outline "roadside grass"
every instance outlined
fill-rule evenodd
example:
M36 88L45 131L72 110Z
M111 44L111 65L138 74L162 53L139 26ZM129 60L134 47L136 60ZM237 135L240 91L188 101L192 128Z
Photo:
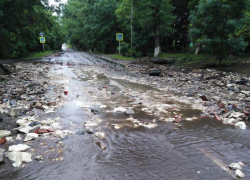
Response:
M43 52L33 53L24 58L24 59L28 59L26 60L31 59L42 58L42 57L50 55L55 53L59 51L45 51Z
M129 61L130 60L134 60L134 58L129 57L125 57L118 54L112 54L110 55L105 55L107 56L114 59L120 60L124 60Z
M179 66L181 66L189 68L212 68L223 71L241 73L250 75L250 55L246 55L234 57L232 58L228 58L222 61L222 65L221 63L220 65L218 60L216 60L215 56L207 54L202 54L196 55L188 53L162 53L158 58L166 59L171 58L176 58L174 65Z

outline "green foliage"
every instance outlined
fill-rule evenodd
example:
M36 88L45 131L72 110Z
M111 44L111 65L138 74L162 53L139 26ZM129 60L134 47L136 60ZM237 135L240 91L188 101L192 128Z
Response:
M115 14L116 6L117 3L116 0L101 0L103 1L95 0L90 1L88 0L69 0L63 11L64 12L63 19L63 24L66 31L68 31L68 36L70 43L79 49L103 52L108 53L116 50L117 45L115 39L115 35L117 32L117 26Z
M172 27L172 23L174 19L173 12L173 7L170 0L143 0L137 1L133 0L133 5L134 9L133 10L134 17L133 18L133 45L135 50L144 53L143 55L148 55L144 52L150 52L150 54L153 54L153 49L158 46L161 46L161 41L168 39L172 35L174 31ZM130 39L131 21L131 10L132 0L123 0L119 5L116 11L116 15L119 23L119 27L122 29L125 34L125 38L128 43Z
M37 51L42 50L41 45L39 41L39 33L44 31L47 40L46 49L60 49L61 45L64 41L64 34L62 32L56 16L52 16L53 11L51 11L51 7L48 6L47 0L18 1L14 0L1 0L0 3L0 58L13 58L26 56L28 53Z
M221 1L215 0L201 0L195 10L191 13L190 17L191 23L190 36L192 40L199 44L205 45L205 49L209 52L216 55L218 60L224 59L226 55L231 54L238 54L244 51L247 43L242 36L240 36L238 32L244 28L246 23L247 23L246 12L249 8L249 0L225 0Z

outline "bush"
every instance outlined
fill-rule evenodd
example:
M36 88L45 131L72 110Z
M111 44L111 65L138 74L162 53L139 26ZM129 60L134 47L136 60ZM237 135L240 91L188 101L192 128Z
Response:
M135 50L136 48L135 46L133 50L131 50L131 45L130 43L122 42L121 41L120 47L120 51L121 55L127 57L131 57L131 53L134 58L142 57L142 52L139 52ZM118 46L117 51L119 51L119 47Z

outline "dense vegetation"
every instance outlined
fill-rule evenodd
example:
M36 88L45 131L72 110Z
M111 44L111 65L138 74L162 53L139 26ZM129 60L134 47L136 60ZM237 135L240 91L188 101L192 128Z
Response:
M124 40L121 44L121 54L128 57L153 56L157 56L164 52L187 52L206 53L214 55L220 61L228 57L246 53L250 50L250 8L249 6L250 0L171 0L142 0L138 1L134 0L68 0L68 4L56 8L48 5L48 0L34 0L30 1L8 0L0 0L0 59L23 57L33 52L40 52L42 47L39 41L39 33L44 32L46 39L46 43L45 50L51 50L60 49L62 43L67 42L75 48L87 51L94 51L104 53L113 53L117 51L118 43L115 39L115 34L118 32L124 33ZM52 16L56 11L59 16ZM190 50L190 43L195 46Z
M62 44L65 40L65 33L62 32L60 25L58 21L58 17L52 15L55 11L59 10L50 6L49 6L47 0L32 0L28 1L12 0L0 0L0 5L0 59L12 58L23 57L33 52L37 52L42 50L42 46L39 41L39 33L43 31L46 38L46 42L45 49L50 50L60 49Z
M64 28L68 33L69 42L76 48L91 51L96 51L104 53L112 53L117 50L118 42L115 41L115 35L118 31L124 33L124 42L121 43L121 51L123 55L127 56L134 55L132 56L158 55L162 52L188 52L191 41L197 49L196 53L203 51L204 52L213 54L220 60L230 55L235 55L247 52L247 48L249 49L250 32L249 7L249 0L225 0L221 1L215 0L142 0L138 1L132 0L68 0L68 4L65 6L62 20ZM133 15L131 19L131 8L133 5ZM131 23L133 26L133 33L131 37ZM130 42L133 37L132 50Z

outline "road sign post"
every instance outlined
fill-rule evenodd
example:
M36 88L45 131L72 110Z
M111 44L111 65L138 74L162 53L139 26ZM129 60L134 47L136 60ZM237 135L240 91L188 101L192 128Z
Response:
M46 38L44 37L40 37L40 43L42 43L43 47L43 51L45 51L44 46L44 45L46 42Z
M116 33L116 40L119 41L119 56L120 54L120 42L123 41L123 33Z

